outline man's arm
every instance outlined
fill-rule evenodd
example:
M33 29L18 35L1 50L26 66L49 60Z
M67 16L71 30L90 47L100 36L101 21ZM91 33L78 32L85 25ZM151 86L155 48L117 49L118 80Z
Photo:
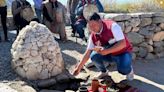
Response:
M126 40L124 39L122 40L121 40L118 42L113 46L111 48L100 50L97 52L103 55L105 55L117 52L121 50L126 47Z
M86 62L87 62L90 57L91 50L86 50L86 51L82 59L78 65L73 73L73 75L78 75Z
M17 8L17 1L13 1L12 4L12 12L13 16L14 16L19 13L20 13L22 8L21 7Z

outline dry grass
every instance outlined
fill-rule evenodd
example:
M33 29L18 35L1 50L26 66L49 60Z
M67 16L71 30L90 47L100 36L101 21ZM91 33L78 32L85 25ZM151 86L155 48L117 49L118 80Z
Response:
M109 6L105 5L105 9L108 10L105 12L113 12L117 13L124 12L151 12L164 11L164 0L136 0L135 3L129 3L121 4L113 3L112 6L108 5Z

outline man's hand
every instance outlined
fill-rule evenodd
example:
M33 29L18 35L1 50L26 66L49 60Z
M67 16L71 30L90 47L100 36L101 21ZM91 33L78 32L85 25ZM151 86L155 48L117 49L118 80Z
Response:
M102 55L105 55L110 54L107 49L102 49L104 50L99 50L98 53Z
M79 66L77 66L74 71L73 74L74 75L76 76L77 75L80 73L81 69Z
M98 52L101 50L103 50L103 47L99 46L97 46L91 50Z

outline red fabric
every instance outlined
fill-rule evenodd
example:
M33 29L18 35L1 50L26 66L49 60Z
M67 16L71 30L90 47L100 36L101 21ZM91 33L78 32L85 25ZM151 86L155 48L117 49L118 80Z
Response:
M101 44L101 46L103 46L107 45L109 40L114 38L112 33L111 29L113 22L112 20L104 20L102 21L103 25L103 31L98 35L92 32L91 34L93 42L93 43L96 47L98 44L97 44L99 40ZM124 34L126 42L126 47L119 51L114 53L112 53L112 55L116 55L126 52L131 52L132 50L132 46L125 35Z

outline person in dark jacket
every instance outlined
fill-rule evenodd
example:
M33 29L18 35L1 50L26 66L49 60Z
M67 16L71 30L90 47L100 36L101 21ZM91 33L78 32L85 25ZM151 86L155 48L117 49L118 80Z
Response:
M28 21L21 16L21 12L24 11L22 10L28 7L31 7L30 3L28 1L24 0L14 0L12 3L12 9L13 19L17 29L17 36L19 34L19 30L20 30L24 27L29 24L29 21Z
M83 10L86 4L95 4L97 7L99 11L99 12L103 12L104 10L103 6L102 5L99 0L79 0L78 4L75 9L75 14L76 18L75 22L71 22L73 23L75 23L71 25L73 30L72 31L73 35L72 33L72 36L75 36L76 31L79 35L79 37L86 41L87 41L86 37L85 36L84 28L85 28L87 23L86 20L83 15Z

